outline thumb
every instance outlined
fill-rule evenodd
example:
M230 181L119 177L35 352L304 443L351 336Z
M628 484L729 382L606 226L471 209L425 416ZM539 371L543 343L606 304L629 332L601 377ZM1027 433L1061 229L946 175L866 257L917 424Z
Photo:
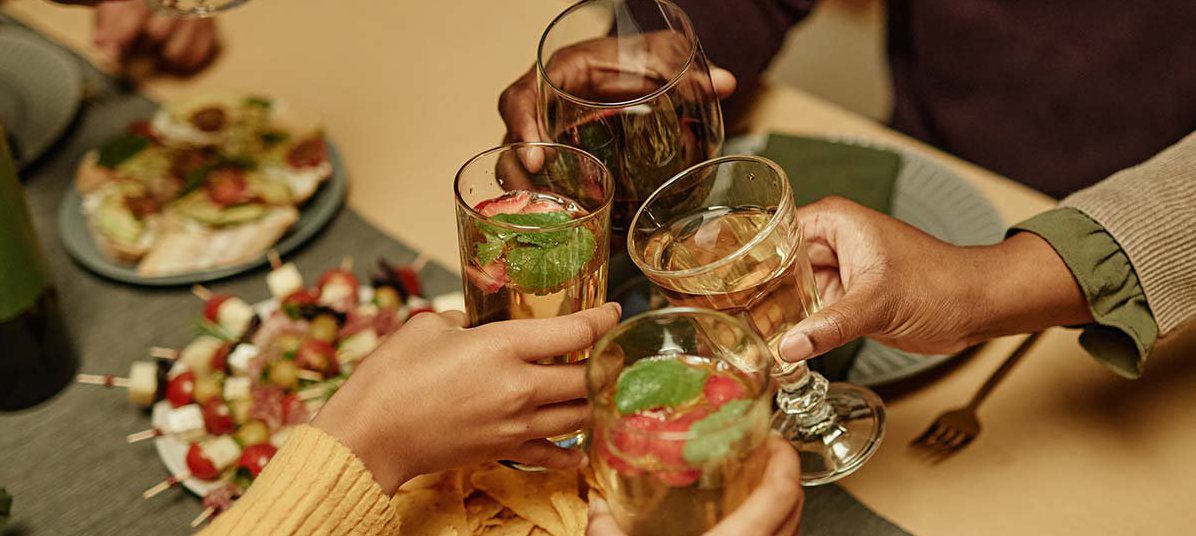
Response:
M710 72L711 81L716 95L719 99L724 99L730 96L735 90L737 85L737 81L735 77L730 71L717 67L713 67Z
M883 315L884 310L875 292L867 292L861 290L854 292L849 291L844 297L827 307L801 321L785 335L780 344L780 353L783 360L790 362L798 362L820 355L860 337L868 336L880 330L885 322Z
M611 514L607 503L601 498L591 495L589 506L587 529L586 536L625 536L625 534L618 526Z

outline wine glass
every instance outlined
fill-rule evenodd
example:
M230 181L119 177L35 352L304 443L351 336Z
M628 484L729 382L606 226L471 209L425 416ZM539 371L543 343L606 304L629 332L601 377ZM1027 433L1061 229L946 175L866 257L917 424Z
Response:
M760 482L767 463L770 350L756 332L741 320L709 309L671 308L642 313L620 324L598 341L586 366L587 387L594 414L594 436L588 455L616 523L629 535L698 535L706 532L737 508Z
M215 16L219 12L231 9L248 2L250 0L146 0L147 4L156 11L166 13L179 18L203 18Z
M797 448L801 460L803 485L815 485L835 481L858 469L875 451L883 437L885 416L882 400L870 390L844 383L829 384L823 376L810 370L805 363L789 363L779 358L779 343L789 329L822 307L796 215L796 207L785 172L770 160L753 156L727 156L699 164L670 179L647 199L634 218L628 237L628 255L673 305L707 307L743 318L766 340L775 355L773 373L780 386L773 426Z
M541 38L537 55L539 124L543 138L583 149L602 160L614 176L616 184L611 230L622 235L641 202L664 181L688 167L719 154L723 140L722 112L710 78L709 65L690 21L680 8L666 0L581 0L553 19Z

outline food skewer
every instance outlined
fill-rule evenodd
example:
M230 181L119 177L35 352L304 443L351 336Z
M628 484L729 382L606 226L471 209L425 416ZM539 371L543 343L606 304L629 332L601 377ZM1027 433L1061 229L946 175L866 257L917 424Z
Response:
M139 406L148 407L164 396L164 387L166 383L166 370L153 361L136 361L131 365L128 377L119 377L114 375L80 374L76 376L77 383L102 386L108 388L126 388L129 401Z
M144 491L142 495L144 499L149 499L179 484L184 480L192 476L190 471L183 471L172 476Z
M155 346L149 349L149 356L154 358L167 360L172 361L179 359L180 351L175 349Z
M103 386L109 388L129 388L131 384L130 378L119 377L112 375L82 374L78 374L76 378L78 383Z
M191 288L192 293L198 298L203 301L206 302L210 301L216 295L213 292L202 285L198 284L194 284Z
M197 528L201 525L216 513L216 508L211 506L206 508L194 519L190 523L190 528Z
M130 444L158 437L166 434L160 429L155 427L153 428L126 435L126 441Z
M272 269L276 270L282 267L283 263L282 262L279 253L274 249L270 249L267 253L267 258L269 262Z

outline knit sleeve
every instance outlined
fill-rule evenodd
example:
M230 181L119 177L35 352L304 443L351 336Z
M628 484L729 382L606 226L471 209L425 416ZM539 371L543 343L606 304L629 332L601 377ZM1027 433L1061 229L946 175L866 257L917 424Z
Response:
M1137 378L1158 336L1158 329L1135 271L1124 251L1103 227L1077 210L1069 208L1061 208L1046 212L1013 226L1010 233L1025 231L1038 235L1049 243L1070 270L1086 300L1095 322L1082 327L1080 343L1092 356L1118 374L1130 378Z
M317 428L303 426L295 431L243 496L226 512L218 516L203 532L204 536L227 535L288 534L397 534L398 522L389 497L385 494L361 461L347 447Z
M1080 191L1063 200L1062 206L1075 208L1102 226L1120 244L1137 274L1160 331L1164 336L1196 318L1196 132L1144 163L1122 171L1091 187Z

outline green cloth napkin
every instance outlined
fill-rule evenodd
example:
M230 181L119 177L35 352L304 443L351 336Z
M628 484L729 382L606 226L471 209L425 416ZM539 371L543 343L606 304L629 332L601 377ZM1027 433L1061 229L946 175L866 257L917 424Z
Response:
M841 196L884 213L889 213L895 180L902 166L901 156L890 151L838 143L827 140L775 134L770 134L766 147L760 155L777 163L788 175L796 202L801 206L831 195ZM832 381L845 380L863 341L856 340L810 361L809 365Z

